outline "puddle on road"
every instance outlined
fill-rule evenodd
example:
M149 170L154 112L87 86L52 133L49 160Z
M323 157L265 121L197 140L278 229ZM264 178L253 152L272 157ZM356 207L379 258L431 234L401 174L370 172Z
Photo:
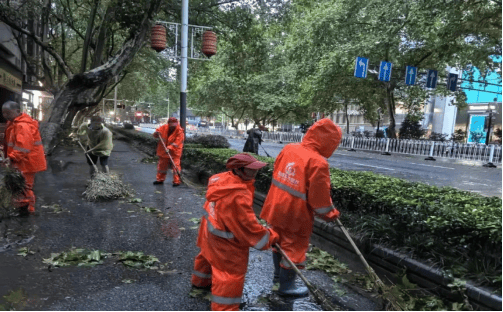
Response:
M161 233L164 239L165 238L180 238L181 234L181 229L178 224L179 223L177 219L169 219L167 220L162 222L161 225Z

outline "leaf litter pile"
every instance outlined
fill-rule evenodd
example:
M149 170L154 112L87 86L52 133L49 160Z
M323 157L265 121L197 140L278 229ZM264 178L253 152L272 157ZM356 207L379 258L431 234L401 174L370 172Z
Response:
M13 208L12 203L12 198L24 192L25 186L25 180L22 174L18 170L11 168L3 168L2 177L2 183L0 186L0 209L2 210L2 214L9 211Z
M131 190L121 181L117 175L98 172L88 181L87 185L86 190L83 195L85 196L86 200L93 202L94 201L103 201L126 197L131 196Z
M472 308L462 295L459 302L443 302L440 298L429 293L424 293L416 284L409 282L405 271L397 275L398 284L389 286L389 290L395 297L399 299L399 304L407 311L415 310L416 311L443 311L450 310L454 311L465 310L469 310ZM337 284L342 285L351 286L351 284L355 284L362 289L369 292L378 289L368 274L354 273L350 270L346 264L340 262L330 254L318 248L314 247L307 254L309 260L306 266L306 270L320 270L326 272L336 284L334 285L335 291L339 296L344 296L345 292L341 289L337 287ZM461 294L463 290L464 284L460 282L456 285L450 286L452 292Z

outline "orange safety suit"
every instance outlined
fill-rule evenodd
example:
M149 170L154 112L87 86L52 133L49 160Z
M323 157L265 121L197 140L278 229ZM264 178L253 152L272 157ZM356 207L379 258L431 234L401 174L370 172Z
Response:
M192 285L199 287L207 287L211 285L212 299L211 310L238 310L241 300L248 263L249 247L253 247L259 250L266 250L279 239L277 233L259 224L253 210L254 180L245 181L230 171L212 176L209 180L208 189L206 196L207 201L204 206L205 211L201 221L197 244L202 250L195 259L194 270L192 277Z
M5 137L7 148L7 156L11 161L12 166L20 171L26 180L26 191L13 201L16 207L22 207L28 205L28 209L31 213L35 211L35 197L33 188L35 173L41 171L45 171L47 167L41 137L39 131L39 123L28 115L23 113L11 121L8 121L5 133Z
M184 133L182 128L178 124L175 129L175 130L169 133L169 124L164 124L156 129L156 132L158 132L164 141L166 146L169 151L175 165L179 172L181 172L181 159L183 147L184 137ZM164 181L166 177L168 168L173 168L173 184L181 184L180 177L176 173L175 169L172 167L170 159L161 141L159 141L157 148L157 155L159 156L159 160L157 170L156 181Z
M330 219L338 217L339 213L332 203L330 192L331 188L330 181L329 165L326 158L331 156L339 144L342 137L342 130L329 119L325 118L317 122L308 130L301 143L294 143L286 145L276 159L274 166L272 183L262 209L260 217L269 223L280 236L279 244L293 263L304 269L307 251L314 221L314 213L325 219ZM292 267L283 258L279 265L287 269Z

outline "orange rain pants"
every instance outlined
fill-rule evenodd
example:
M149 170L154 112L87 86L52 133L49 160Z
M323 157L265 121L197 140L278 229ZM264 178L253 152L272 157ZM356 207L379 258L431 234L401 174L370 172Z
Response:
M173 183L176 184L180 184L181 182L180 178L176 172L174 168L172 168L171 162L169 158L159 157L159 160L157 170L156 180L159 181L164 181L166 178L167 174L167 170L171 168L173 172ZM172 156L174 162L176 167L181 174L181 165L180 158Z

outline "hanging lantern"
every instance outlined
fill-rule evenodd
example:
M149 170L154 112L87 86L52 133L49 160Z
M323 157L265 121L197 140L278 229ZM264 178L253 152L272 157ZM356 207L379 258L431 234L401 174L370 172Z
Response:
M159 52L163 51L166 47L166 29L163 25L157 24L156 25L152 27L151 34L151 48Z
M217 37L215 32L211 31L206 31L203 33L202 50L203 54L204 54L208 57L210 57L216 54L217 48Z

